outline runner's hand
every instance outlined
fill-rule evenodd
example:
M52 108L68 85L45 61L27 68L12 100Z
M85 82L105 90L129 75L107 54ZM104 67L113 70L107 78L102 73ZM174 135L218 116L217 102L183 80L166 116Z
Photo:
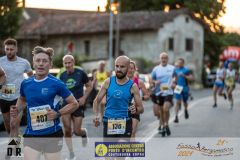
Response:
M99 116L95 116L94 120L93 118L93 122L96 128L97 127L100 125L100 120Z
M175 89L176 85L176 83L174 81L172 84L172 89Z
M155 86L158 84L160 84L160 80L156 80L158 81L155 81Z
M129 108L129 109L131 113L132 114L136 114L137 110L136 111L136 106L135 105L131 105Z
M51 109L47 110L47 120L49 121L53 120L57 118L57 112Z
M18 116L18 110L16 106L15 105L11 105L13 106L10 106L10 117L15 118Z
M86 102L86 98L84 97L82 97L78 100L79 106L84 106Z

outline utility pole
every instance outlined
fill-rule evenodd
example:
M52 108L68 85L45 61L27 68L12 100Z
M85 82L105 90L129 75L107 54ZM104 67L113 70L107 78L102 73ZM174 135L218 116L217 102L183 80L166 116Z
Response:
M120 41L120 35L119 37L120 33L120 27L119 29L120 18L120 0L118 0L117 4L117 8L116 23L116 45L115 43L116 49L115 47L116 57L120 56L119 55Z
M113 12L111 7L113 3L113 0L110 0L110 12L109 27L109 71L112 71L113 69L113 65L112 67L113 61L113 42L112 44L113 36Z

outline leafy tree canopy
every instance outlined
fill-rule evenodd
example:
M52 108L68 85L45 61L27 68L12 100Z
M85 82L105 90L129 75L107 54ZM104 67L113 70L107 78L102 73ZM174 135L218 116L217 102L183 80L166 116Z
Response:
M22 9L20 5L22 2L21 0L0 0L0 36L1 34L0 39L2 40L9 37L14 37L17 33L20 26L20 20L22 16Z

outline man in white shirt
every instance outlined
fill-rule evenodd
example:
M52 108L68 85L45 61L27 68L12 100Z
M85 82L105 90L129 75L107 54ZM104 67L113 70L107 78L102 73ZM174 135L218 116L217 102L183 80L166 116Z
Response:
M164 52L160 54L160 64L154 68L151 74L152 76L152 78L155 88L154 96L156 97L156 101L160 108L160 115L162 122L160 123L164 126L159 127L162 129L158 132L161 133L163 137L164 137L166 133L168 137L171 133L168 123L170 115L169 110L170 106L172 105L173 93L173 86L172 86L174 70L174 66L168 64L168 54L165 52Z

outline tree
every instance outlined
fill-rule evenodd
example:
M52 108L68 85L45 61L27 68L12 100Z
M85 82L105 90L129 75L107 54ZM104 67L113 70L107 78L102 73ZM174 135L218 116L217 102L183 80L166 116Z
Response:
M17 33L20 27L20 19L22 15L22 10L21 6L19 6L22 1L20 0L0 0L0 35L0 40L2 40L9 37L14 37Z
M198 18L204 21L209 27L212 31L223 31L223 26L219 24L218 19L220 17L225 13L225 8L224 4L225 0L198 0L194 1L190 0L148 0L144 1L140 0L114 0L114 2L119 1L121 2L121 11L124 12L136 11L145 10L165 10L166 8L170 10L172 9L187 8ZM108 3L107 8L109 5L109 0L108 1Z
M198 18L204 22L206 24L204 28L205 32L204 47L204 54L208 54L213 64L217 64L218 59L218 55L220 54L222 50L224 45L222 40L221 39L224 34L223 32L224 28L219 22L218 20L225 12L225 5L224 7L225 0L144 0L146 1L140 0L116 0L113 2L120 1L121 3L121 12L125 12L145 10L147 11L150 10L156 11L159 10L164 10L168 9L169 10L173 9L188 8L196 18ZM109 5L109 1L108 0L108 5L106 6L108 9Z
M221 38L221 40L224 42L222 42L224 47L229 46L239 46L240 48L240 35L237 33L228 33L224 34Z

